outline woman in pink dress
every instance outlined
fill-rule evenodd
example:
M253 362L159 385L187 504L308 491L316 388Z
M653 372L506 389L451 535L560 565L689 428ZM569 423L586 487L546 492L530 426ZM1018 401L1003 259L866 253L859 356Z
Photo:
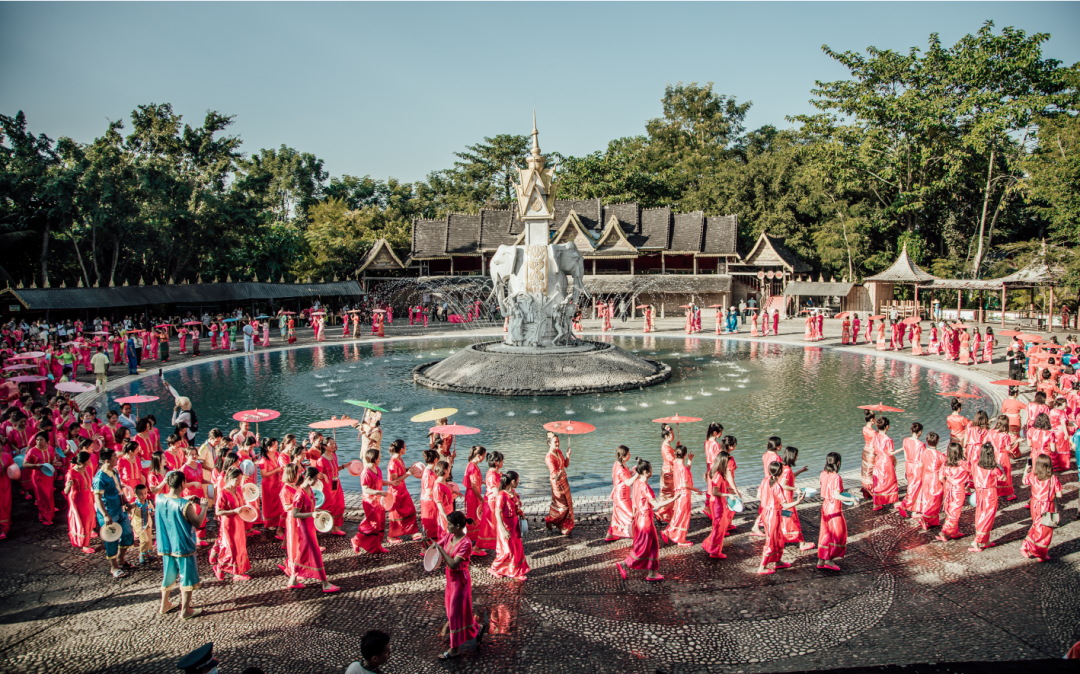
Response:
M495 549L496 542L493 529L488 526L484 516L485 500L483 496L483 479L478 465L486 459L487 449L480 445L471 447L468 463L464 472L462 488L465 498L465 510L466 516L473 520L475 524L469 527L467 533L474 546L473 556L481 557L488 555L482 549Z
M629 448L621 444L616 451L616 460L612 468L612 478L613 488L610 496L613 506L612 514L608 532L605 540L610 542L622 538L632 538L633 506L631 495L634 474L625 465L630 453Z
M943 542L949 539L961 538L958 525L966 494L967 485L971 479L970 471L964 456L963 446L958 442L951 442L948 447L943 471L944 481L944 506L946 518L940 532L936 538Z
M988 415L982 410L978 410L971 423L966 430L963 436L966 460L973 466L978 462L982 449L983 444L987 441L987 437L990 431Z
M758 326L758 316L756 311L751 311L751 336L755 337L759 335ZM698 311L700 316L700 308ZM700 324L699 326L699 332L700 330Z
M1003 473L997 462L993 445L985 441L980 450L977 461L973 464L971 470L975 487L976 498L975 537L973 544L969 551L980 552L984 549L995 545L990 539L998 508L998 482L1003 478Z
M421 478L421 495L420 499L421 513L421 526L426 548L429 543L439 540L439 519L437 511L437 506L434 500L434 489L437 478L434 471L439 454L435 449L428 449L423 452L425 466Z
M96 523L94 496L92 488L92 477L87 473L90 466L90 454L84 451L78 454L67 475L67 480L64 490L69 506L68 518L69 538L72 546L87 554L92 554L96 551L92 546L92 540ZM7 480L6 474L2 479Z
M1015 444L1009 432L1010 421L1006 415L1001 415L997 418L995 427L987 435L986 440L994 446L996 459L1002 470L1002 477L998 485L998 497L1005 497L1008 502L1016 499L1012 475L1012 465L1013 453L1018 444L1017 440Z
M861 458L861 468L860 479L863 496L868 499L872 498L874 457L874 450L873 441L877 434L876 427L876 417L874 412L870 410L864 410L864 424L862 431L864 442Z
M731 468L732 461L729 452L719 451L704 477L711 497L709 504L709 515L713 524L709 535L702 543L702 547L712 558L725 559L726 555L723 551L723 544L734 515L727 502L727 494L739 495L738 490L735 486Z
M785 543L780 521L784 515L786 509L792 509L802 501L802 493L793 501L785 501L785 492L781 484L782 464L775 460L768 467L768 475L759 486L759 494L762 525L765 533L765 538L760 567L757 572L760 575L769 575L780 569L790 568L791 564L782 562Z
M707 428L706 439L704 444L706 475L706 479L705 510L706 516L711 518L711 498L708 474L712 471L712 467L716 457L721 450L720 441L723 431L723 426L716 422L711 422Z
M559 440L557 435L549 431L547 435L548 451L545 456L545 462L549 471L549 479L551 486L551 501L549 509L549 515L545 517L545 525L548 530L557 528L565 535L570 535L575 525L573 503L566 470L569 464L571 449L564 456L559 447Z
M986 364L992 364L993 360L993 352L995 344L995 340L992 327L987 327L983 343L983 359Z
M493 451L487 453L488 470L485 475L484 484L486 491L486 505L484 512L485 524L492 532L496 531L495 511L502 476L500 471L502 467L504 458L501 452Z
M780 317L778 309L774 309L772 317L773 326L773 334L778 336L778 328Z
M54 517L58 511L54 503L54 475L57 462L49 443L48 433L40 432L34 436L34 445L27 450L22 468L23 474L30 472L30 481L38 511L39 520L45 525L52 525ZM48 464L54 472L48 475L41 469Z
M960 333L959 359L959 363L963 365L972 365L971 354L971 346L970 344L971 338L966 330L961 330Z
M804 322L804 341L814 341L814 318L812 314L808 312Z
M1034 424L1027 430L1027 438L1030 448L1030 458L1033 462L1040 456L1047 455L1053 464L1054 444L1053 433L1050 422L1049 415L1045 413L1040 413L1035 417Z
M952 412L946 419L946 424L949 429L951 437L951 441L958 441L963 442L967 432L967 428L971 425L971 421L960 414L962 406L958 398L953 398L950 404Z
M280 499L281 487L281 473L284 467L279 463L278 442L275 438L264 438L262 442L258 460L255 462L259 470L261 481L262 520L269 533L273 533L278 540L284 540L285 513Z
M782 465L782 458L780 453L783 449L781 438L777 436L771 436L767 441L767 447L762 458L764 478L767 479L770 477L770 465L775 462ZM751 530L751 536L760 537L765 536L761 529L763 523L763 519L761 513L762 508L759 505L759 514Z
M447 531L438 541L437 546L441 559L446 565L446 586L444 603L447 616L447 622L443 629L442 636L449 636L450 648L439 656L442 661L460 656L460 647L474 638L479 642L486 630L486 626L478 626L472 607L472 589L470 571L470 559L473 553L473 546L465 531L466 527L473 522L456 510L447 517Z
M911 341L912 355L923 355L924 353L921 343L921 338L922 332L921 323L917 323L912 326Z
M188 329L182 326L178 329L179 345L179 354L186 354L186 342L188 333Z
M911 435L903 441L902 447L905 460L905 477L907 484L906 492L902 504L905 510L919 513L920 493L922 486L922 456L926 449L926 445L920 440L923 429L922 423L914 422L911 427Z
M641 459L635 469L637 476L632 485L632 499L634 504L633 545L628 555L623 561L615 563L620 576L626 581L628 569L638 569L647 571L646 581L661 581L665 578L659 574L659 538L655 523L654 511L675 500L674 496L667 499L657 499L647 481L652 474L650 462Z
M819 312L816 317L816 338L818 342L824 339L823 331L824 325L824 312Z
M793 500L796 495L796 490L794 485L796 477L806 471L806 466L796 471L794 467L796 464L799 450L795 447L789 446L784 448L780 484L784 492L783 500ZM805 540L803 534L797 510L792 509L790 517L782 517L780 521L781 525L781 532L785 540L785 544L792 543L799 543L801 551L813 549L815 544Z
M852 326L851 345L857 345L858 341L860 326L860 321L859 317L857 313L854 313L852 319Z
M875 453L873 473L873 510L880 510L886 505L899 502L899 491L895 468L895 454L899 452L894 447L893 440L887 435L889 428L889 421L886 417L882 417L877 420L877 433L873 442ZM906 513L901 503L897 508L903 517Z
M850 342L850 338L851 322L849 317L845 316L842 323L842 328L841 341L842 345L848 345Z
M518 486L519 476L515 471L508 471L501 479L499 487L496 493L494 518L496 542L496 557L488 572L495 577L506 577L525 581L530 568L526 560L521 535L519 520L522 515L519 505L512 492Z
M419 540L421 536L417 524L416 510L409 492L404 482L409 474L402 458L407 448L403 439L397 439L389 445L390 458L387 471L388 478L388 492L393 495L393 505L387 510L388 536L391 542L399 542L406 536L410 536L414 540Z
M269 347L270 343L270 322L271 321L267 320L262 323L263 335L263 341L262 343L264 347ZM345 325L348 325L347 320Z
M353 551L359 555L361 548L370 554L380 554L389 552L382 544L385 525L386 511L383 506L382 499L387 493L383 487L382 472L378 465L380 454L379 450L372 448L366 451L364 457L365 469L361 476L363 499L362 504L365 518L359 525L357 533L351 540Z
M886 339L886 325L887 319L880 322L878 327L876 349L880 351L887 350L888 346Z
M1054 529L1041 523L1044 513L1057 513L1055 498L1062 497L1062 488L1058 477L1053 475L1050 457L1042 454L1034 463L1034 470L1029 466L1025 467L1022 483L1032 488L1030 505L1032 525L1021 547L1021 554L1028 558L1041 562L1049 560L1049 548L1051 544Z
M432 488L433 502L434 500L438 536L435 540L440 540L447 532L447 516L454 511L454 503L455 499L449 479L450 471L450 464L443 459L435 463L433 470L435 481Z
M675 455L675 462L673 467L674 489L675 500L670 521L662 534L667 542L675 542L680 547L692 547L693 543L686 539L689 530L692 507L691 494L694 490L691 466L693 457L684 445L678 443L674 451Z
M211 349L212 350L216 350L218 347L218 334L220 330L219 324L215 321L210 324L209 328Z
M839 495L844 491L842 478L839 473L842 458L835 451L827 454L824 469L820 476L820 491L823 501L820 516L817 569L841 570L835 561L845 557L847 544L847 527Z
M217 495L215 506L219 522L218 538L216 548L216 558L213 562L213 570L217 580L224 580L226 573L233 575L234 581L241 582L251 579L247 574L251 567L247 551L245 522L240 516L240 508L246 503L237 491L243 473L238 467L232 467L225 473L221 488Z
M294 486L290 491L292 499L287 517L287 533L286 540L287 558L286 565L278 565L288 576L288 588L301 590L304 586L300 579L311 578L321 581L323 593L337 592L340 588L330 583L327 577L313 519L315 512L315 500L312 489L319 480L317 468L308 468L302 472L297 464L290 464L284 471L284 481L288 484L293 482ZM283 488L283 496L288 495Z
M673 446L674 438L674 431L666 424L662 424L661 429L662 439L661 450L662 464L660 486L660 499L673 503L676 496L674 486L674 468L676 460ZM665 523L669 522L672 515L673 507L663 507L657 510L656 515L659 521Z
M970 350L974 363L977 364L981 363L982 349L982 339L978 327L974 327L972 333L973 331L970 341Z
M919 514L921 528L925 531L931 526L938 526L940 522L940 513L944 497L944 472L945 456L937 449L940 438L934 431L927 434L926 446L921 454L922 472L919 497L919 501L915 509Z
M129 500L134 500L136 486L143 483L144 479L138 445L134 442L128 441L124 445L116 466L116 470L122 484L125 498Z
M325 500L322 509L330 513L333 518L333 526L329 534L337 536L346 536L343 529L345 504L343 489L340 482L336 440L330 439L324 439L319 435L309 454L311 464L319 469L321 475L320 479L323 486ZM246 442L252 443L255 438L248 438Z

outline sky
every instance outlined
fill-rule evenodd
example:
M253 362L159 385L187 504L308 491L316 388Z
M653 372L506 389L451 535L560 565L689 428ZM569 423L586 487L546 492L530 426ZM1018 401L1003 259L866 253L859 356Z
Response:
M89 142L104 132L110 120L127 119L138 104L171 103L188 123L199 124L208 109L236 116L230 132L241 136L245 152L284 145L321 157L330 173L414 181L453 164L454 152L500 133L529 134L535 104L542 150L578 156L604 149L610 139L643 133L646 120L663 115L660 101L667 83L714 82L714 91L754 102L745 125L789 127L784 117L813 111L809 102L815 80L842 80L848 73L820 50L824 43L836 50L863 51L869 46L899 50L925 46L934 31L948 47L986 21L1051 35L1043 54L1069 65L1080 61L1080 4L1071 2L755 3L573 3L569 2L397 3L0 3L0 115L25 111L31 132Z

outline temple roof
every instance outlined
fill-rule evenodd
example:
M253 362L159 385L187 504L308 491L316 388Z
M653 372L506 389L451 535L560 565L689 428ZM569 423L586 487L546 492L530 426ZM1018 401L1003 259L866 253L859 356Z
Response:
M923 283L936 280L938 278L922 270L908 255L905 244L897 260L886 270L874 276L866 278L865 281L870 282L915 283Z
M792 251L784 245L783 239L762 232L751 251L746 256L743 264L754 266L782 266L792 273L809 273L812 269Z

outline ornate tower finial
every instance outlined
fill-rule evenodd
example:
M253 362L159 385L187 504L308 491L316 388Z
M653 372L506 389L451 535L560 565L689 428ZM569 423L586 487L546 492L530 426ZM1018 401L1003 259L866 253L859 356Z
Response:
M533 112L533 124L532 137L533 141L532 150L532 157L541 157L538 141L538 132L537 128L535 106Z

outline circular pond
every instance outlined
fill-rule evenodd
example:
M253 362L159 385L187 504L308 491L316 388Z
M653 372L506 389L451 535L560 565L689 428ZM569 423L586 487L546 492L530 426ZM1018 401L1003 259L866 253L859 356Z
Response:
M548 491L543 423L570 418L596 425L594 434L573 436L570 481L575 494L609 494L614 448L621 443L631 447L631 455L654 461L657 482L660 443L659 426L650 420L677 413L706 420L680 427L681 441L699 455L694 466L695 480L701 482L705 426L717 420L738 440L736 482L756 486L761 478L760 456L770 435L800 448L799 463L817 475L828 452L840 452L844 470L858 469L861 445L862 412L855 406L881 401L906 411L890 415L893 437L898 447L914 420L947 438L948 401L937 393L959 389L980 396L964 402L966 411L995 408L988 395L957 375L935 370L932 358L918 366L882 356L815 347L799 347L759 342L642 335L605 338L628 351L669 364L674 372L667 383L642 390L568 397L502 398L431 390L412 383L415 364L445 357L474 341L463 337L330 345L236 356L165 372L165 380L193 400L200 422L200 442L210 428L235 429L232 413L257 407L281 411L280 419L260 425L262 435L307 434L309 423L344 414L358 416L362 409L342 402L347 399L369 400L390 410L384 417L384 450L395 437L407 441L406 462L420 460L429 425L409 422L411 416L434 407L459 408L452 421L482 429L480 434L459 439L459 462L468 445L479 444L506 454L506 467L522 474L521 493L536 496ZM159 402L140 406L141 414L154 413L167 437L172 401L160 377L148 377L109 393L111 398L141 392L163 397ZM355 430L345 429L337 432L341 463L359 456ZM359 480L342 473L345 488L359 490ZM410 489L418 494L418 481L408 480Z

